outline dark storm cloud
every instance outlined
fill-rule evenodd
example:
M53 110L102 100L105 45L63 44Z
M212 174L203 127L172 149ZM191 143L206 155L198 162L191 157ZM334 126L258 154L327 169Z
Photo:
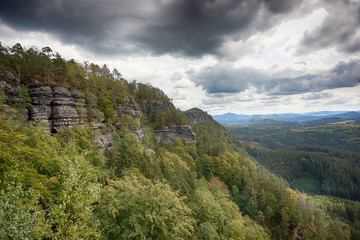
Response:
M264 81L268 78L267 76L258 70L250 68L235 68L230 64L221 64L216 66L204 68L198 71L192 70L188 71L187 73L190 77L196 84L201 86L205 89L207 93L213 94L220 93L235 93L242 92L249 88L251 84L252 84Z
M301 94L308 92L319 92L328 89L333 89L347 87L354 87L360 83L360 59L356 59L346 62L340 62L335 67L328 71L321 72L317 74L313 74L301 75L296 77L280 78L273 74L267 74L259 70L247 67L235 68L230 65L221 64L213 67L204 68L197 71L194 70L188 71L189 78L193 80L198 86L202 86L205 91L209 94L228 93L240 93L252 87L256 88L258 93L263 93L270 96ZM292 71L289 75L294 75Z
M146 15L143 9L138 8L137 2L142 6L147 6L146 1L137 1L125 0L121 1L111 0L102 1L84 0L35 0L31 1L27 0L2 0L0 3L0 20L11 27L19 30L38 31L42 31L54 34L62 39L66 43L77 44L93 52L101 52L110 53L118 47L123 50L126 50L126 34L129 28L136 28L136 26L143 23Z
M155 54L172 53L178 53L193 56L197 56L209 53L215 53L216 49L223 43L226 37L237 39L245 39L255 32L266 30L280 21L283 14L291 12L301 5L301 1L295 0L170 0L163 1L157 0L108 0L104 1L86 0L1 0L0 5L0 18L2 22L16 29L23 30L38 30L53 33L60 37L64 42L78 44L91 51L123 52L130 51L149 50Z
M352 53L356 52L360 50L360 39L359 35L360 29L360 2L356 2L345 0L338 0L334 1L325 1L323 6L328 11L328 15L324 20L322 24L311 32L306 32L300 43L298 50L298 54L310 53L314 51L331 47L334 47L341 52Z
M208 53L214 53L219 46L224 42L226 36L237 40L241 39L245 39L255 32L267 29L275 24L278 20L276 16L290 11L296 8L302 1L297 1L275 0L271 1L259 0L184 0L182 1L172 1L171 4L164 6L159 17L148 25L146 31L140 33L136 40L153 49L156 53L174 52L181 53L186 55L197 56Z

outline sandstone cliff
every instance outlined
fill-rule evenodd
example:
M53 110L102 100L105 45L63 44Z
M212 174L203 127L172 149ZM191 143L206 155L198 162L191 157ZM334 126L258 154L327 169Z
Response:
M26 89L26 97L20 96L21 86L14 80L12 81L6 80L2 77L0 80L0 91L5 92L5 103L16 102L27 102L22 106L24 121L32 121L43 124L47 129L53 133L57 133L60 129L66 128L87 123L98 133L98 138L97 143L103 146L103 149L112 146L112 132L121 127L122 121L114 121L113 125L114 129L110 130L105 126L103 114L96 107L97 100L95 96L90 97L96 102L91 104L87 102L83 93L76 89L47 85L34 81ZM170 108L175 108L171 102L167 101L142 101L138 104L133 98L125 97L124 103L115 107L115 117L119 119L124 115L130 115L133 121L140 120L145 114L145 116L156 109L166 112ZM163 139L166 142L172 144L176 138L184 138L188 144L196 143L196 136L193 132L190 126L176 126L172 125L160 130L155 131L156 136ZM145 131L144 127L140 126L130 130L137 136L141 142L145 137ZM7 105L4 109L9 112L18 110ZM97 118L90 117L89 111L96 112Z
M177 126L171 125L173 126L168 126L164 129L155 131L155 133L158 138L162 138L165 142L170 143L174 143L176 138L181 138L185 140L188 144L192 144L196 143L196 135L192 130L191 126L186 125L182 126Z

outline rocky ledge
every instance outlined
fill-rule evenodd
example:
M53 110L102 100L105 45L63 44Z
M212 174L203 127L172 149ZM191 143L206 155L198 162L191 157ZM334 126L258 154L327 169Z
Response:
M196 135L192 130L191 126L186 125L182 126L170 125L172 126L165 127L164 129L155 131L155 134L157 137L162 139L167 143L173 144L174 143L176 138L183 138L188 144L192 144L196 143Z

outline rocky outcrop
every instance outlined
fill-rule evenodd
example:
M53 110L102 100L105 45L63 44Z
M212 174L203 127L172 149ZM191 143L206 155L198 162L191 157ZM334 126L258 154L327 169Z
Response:
M5 94L5 99L3 99L7 102L16 103L24 103L25 100L24 99L20 97L21 93L21 87L15 80L13 81L8 81L8 82L4 80L4 76L0 76L0 91L3 91Z
M78 111L87 112L84 104L85 100L84 96L78 91L74 89L69 89L62 87L56 86L51 88L50 86L43 86L39 84L34 84L29 87L29 93L31 105L29 108L29 120L40 122L47 123L51 132L56 133L62 128L66 128L73 125L83 124Z
M155 100L149 101L151 100L146 100L141 102L141 107L142 111L146 114L150 114L152 112L156 109L160 109L162 112L166 112L169 108L171 109L175 109L175 107L171 102L167 101L159 101Z
M8 100L16 97L19 91L19 87L20 88L18 85L14 85L6 82L7 81L0 81L0 90L1 90L5 93L5 97L7 101Z
M0 88L5 94L5 102L15 101L19 102L24 101L28 102L28 108L23 107L26 111L25 120L33 121L45 124L47 130L56 133L61 129L83 124L90 119L89 124L97 133L98 137L96 143L102 146L103 150L112 146L113 139L112 134L107 128L104 123L104 118L100 116L99 111L96 107L97 100L95 96L86 97L90 102L85 102L85 96L79 90L57 86L50 86L41 84L35 80L31 82L28 88L24 87L28 95L26 100L19 98L19 92L25 90L16 81L5 81L5 78L0 76ZM120 121L115 121L113 129L122 127L121 117L126 114L131 116L134 121L141 118L143 114L148 114L159 109L164 113L169 109L175 109L174 105L168 101L144 101L139 104L131 98L125 97L125 102L116 107L116 116L120 118ZM189 144L196 143L196 136L190 126L169 126L162 130L155 131L157 137L162 139L166 142L172 144L176 138L183 138ZM144 141L146 132L144 127L136 125L132 131L139 141ZM9 106L0 113L5 116L17 113L16 109ZM95 118L91 116L90 111L96 114Z
M117 116L120 117L125 114L129 114L130 115L134 118L141 118L142 114L141 108L139 104L136 103L133 99L126 97L125 98L125 104L117 106Z
M98 133L97 138L95 142L97 145L101 146L101 150L104 152L107 148L111 148L113 144L113 135L110 133L104 134Z
M51 103L51 114L50 118L52 122L52 126L51 131L56 133L60 128L68 127L74 125L83 124L83 121L81 117L84 117L86 116L85 99L83 95L78 91L74 89L69 89L62 87L52 87L52 91L53 99ZM78 113L84 114L82 116Z
M189 120L189 122L191 125L195 125L197 124L206 122L213 121L213 118L208 114L200 109L196 108L192 108L192 109L185 111L185 113Z
M25 106L27 104L27 100L21 97L22 93L22 88L16 80L10 81L9 82L5 81L4 76L1 72L0 75L0 91L1 91L5 94L3 100L2 98L3 104L1 114L1 116L5 117L14 118L19 118L23 119L24 123L28 121L28 109L24 107L16 109L14 106L19 106L23 105Z
M137 139L141 142L143 142L145 138L145 129L141 127L136 129L135 128L134 133Z
M166 143L172 144L174 143L176 138L183 138L188 144L192 144L196 143L196 135L192 130L191 126L186 125L182 126L177 126L173 125L171 126L165 127L164 129L155 131L155 135L159 138L163 139Z

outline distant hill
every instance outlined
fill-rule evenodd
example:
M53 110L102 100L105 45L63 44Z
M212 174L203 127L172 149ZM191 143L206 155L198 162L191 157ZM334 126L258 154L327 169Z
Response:
M301 125L297 122L293 121L289 121L277 119L269 119L253 118L246 122L244 122L238 125L245 126L252 126L256 127L256 126L260 127L265 126L275 126L290 127L299 126ZM231 125L232 124L225 124L225 126Z
M354 111L347 112L341 111L320 111L322 112L299 113L288 113L257 115L251 115L228 113L220 115L214 115L213 118L220 123L227 125L256 126L313 126L331 124L359 124L360 120L360 112Z

